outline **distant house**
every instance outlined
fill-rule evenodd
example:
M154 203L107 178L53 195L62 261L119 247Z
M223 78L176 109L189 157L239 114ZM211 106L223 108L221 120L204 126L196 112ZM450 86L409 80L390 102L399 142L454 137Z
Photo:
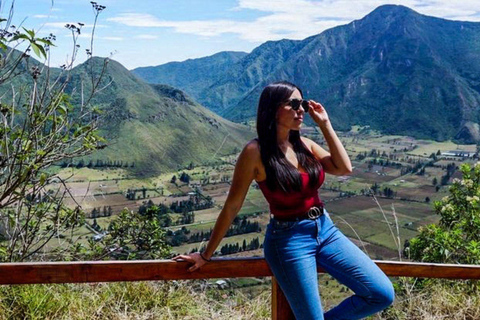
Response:
M102 232L104 233L97 234L93 236L92 237L93 240L97 242L101 240L105 237L107 233L106 232Z
M447 156L464 157L469 157L467 158L474 157L472 156L476 153L472 151L458 150L452 150L454 151L441 152L442 157L443 156Z

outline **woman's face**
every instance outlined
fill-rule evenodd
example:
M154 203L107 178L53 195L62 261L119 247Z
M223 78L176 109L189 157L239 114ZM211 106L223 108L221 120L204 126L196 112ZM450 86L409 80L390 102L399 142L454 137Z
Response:
M293 130L299 130L303 122L305 111L301 106L297 111L293 110L292 106L287 102L279 107L276 114L276 120L277 128L279 129L281 128ZM297 99L301 100L302 96L296 88L288 100Z

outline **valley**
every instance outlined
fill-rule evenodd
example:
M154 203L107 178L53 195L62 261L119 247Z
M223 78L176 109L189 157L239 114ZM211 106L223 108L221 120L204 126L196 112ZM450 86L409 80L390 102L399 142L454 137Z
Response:
M449 155L463 152L473 156L476 152L476 145L457 145L451 142L437 142L402 136L385 136L366 127L354 127L350 132L339 132L339 136L351 158L354 170L351 176L337 176L327 175L319 194L336 225L357 245L368 253L373 259L397 260L406 240L416 236L418 227L438 221L438 217L433 210L433 202L447 195L448 181L458 176L457 167L463 162L474 162L473 157ZM201 198L211 199L211 203L204 205L208 208L186 210L193 215L193 220L183 224L181 211L167 213L171 225L165 226L170 243L174 243L173 253L187 253L199 250L206 244L207 234L213 227L217 217L227 197L238 152L221 158L221 163L210 166L197 166L192 163L189 167L144 179L129 176L126 170L119 168L104 169L78 168L61 168L57 175L65 180L73 199L66 200L69 205L80 204L87 214L87 224L100 226L96 232L91 228L82 227L75 233L80 243L108 229L109 224L124 207L136 213L143 206L160 205L172 209L174 203L183 203L201 204ZM257 185L253 181L238 217L238 224L257 223L259 228L225 237L217 249L218 255L263 256L261 247L266 227L269 221L268 205ZM307 126L301 132L327 149L319 131ZM57 182L52 188L61 187Z

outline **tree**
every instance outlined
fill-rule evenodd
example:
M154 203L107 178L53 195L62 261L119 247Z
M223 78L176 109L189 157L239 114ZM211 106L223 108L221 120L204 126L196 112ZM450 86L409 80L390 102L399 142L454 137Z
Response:
M91 210L91 216L89 217L94 218L99 217L99 213L97 208L93 208L92 212Z
M452 184L449 188L450 195L445 197L440 201L434 201L434 211L441 217L439 224L432 224L419 228L420 232L418 236L410 240L405 249L405 253L412 259L418 261L445 263L455 263L476 264L480 264L480 161L472 169L469 164L463 164L460 169L463 175L461 180L455 178Z
M185 183L189 183L190 179L190 177L187 173L183 172L180 177L180 181L181 181Z
M371 186L371 190L372 190L374 194L376 194L379 188L379 186L376 182Z
M90 259L95 260L110 258L120 260L151 259L157 259L164 258L170 255L170 247L166 241L166 233L159 221L155 216L153 210L147 209L146 214L142 215L125 209L121 211L116 219L112 221L108 228L108 232L104 238L97 242L90 239L87 247L80 244L76 245L71 252L71 259L78 260Z
M3 92L0 110L0 233L7 241L0 243L0 261L21 261L34 258L52 238L59 237L62 233L83 223L84 214L78 206L72 209L62 204L67 192L60 189L54 194L49 194L45 187L54 180L64 183L61 178L48 173L47 169L53 165L73 158L83 156L105 147L104 140L98 133L99 110L90 104L91 98L96 92L98 88L93 84L90 94L79 108L75 108L71 103L66 91L70 78L70 73L79 48L76 42L83 24L65 26L72 32L74 50L70 62L63 66L57 78L53 78L47 65L32 60L29 55L32 51L39 58L47 61L55 36L40 38L35 31L23 28L21 30L12 25L13 4L8 19L1 19L0 34L0 86ZM96 20L104 7L92 2ZM23 44L26 48L23 52L14 49ZM43 197L45 201L37 201Z

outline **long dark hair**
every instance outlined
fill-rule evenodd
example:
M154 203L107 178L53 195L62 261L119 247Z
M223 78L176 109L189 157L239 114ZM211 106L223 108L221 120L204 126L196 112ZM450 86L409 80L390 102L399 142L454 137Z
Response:
M285 155L278 145L277 140L276 114L279 107L288 101L293 92L297 89L303 97L302 91L295 85L286 81L281 81L270 84L264 88L261 94L258 106L257 117L257 132L262 162L265 168L267 177L266 182L269 189L273 191L279 187L283 192L301 191L302 185L301 173L286 159ZM289 140L300 164L308 172L309 178L309 185L312 189L317 187L319 183L319 177L321 169L321 164L308 149L301 140L299 131L291 130L289 134Z

